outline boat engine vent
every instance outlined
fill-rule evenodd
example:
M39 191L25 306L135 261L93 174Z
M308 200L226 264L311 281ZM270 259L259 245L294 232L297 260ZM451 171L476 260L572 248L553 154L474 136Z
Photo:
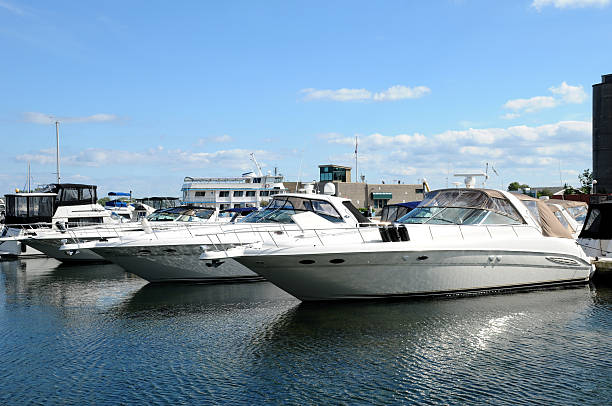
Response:
M574 259L562 257L554 257L548 256L550 257L546 257L547 260L554 263L562 265L571 266L580 266L580 263Z
M383 242L389 242L410 241L410 239L407 228L403 225L396 226L392 225L388 225L386 226L380 226L379 231Z

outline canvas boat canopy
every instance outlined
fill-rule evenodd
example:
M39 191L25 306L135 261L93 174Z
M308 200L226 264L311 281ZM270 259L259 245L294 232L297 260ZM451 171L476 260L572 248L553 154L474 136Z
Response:
M543 235L549 237L567 238L571 239L573 238L568 228L564 227L545 201L521 194L514 194L529 210L534 219L541 227Z
M609 240L612 239L612 202L604 202L606 203L590 204L583 228L578 238L605 240Z

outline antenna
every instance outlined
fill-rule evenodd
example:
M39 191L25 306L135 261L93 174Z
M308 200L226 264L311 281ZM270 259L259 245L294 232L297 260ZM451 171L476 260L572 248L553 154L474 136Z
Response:
M55 121L56 131L56 166L57 182L59 185L60 181L60 167L59 146L59 121Z
M256 159L254 153L250 153L251 160L252 160L258 172L258 176L263 176L263 174L261 168Z
M472 188L475 186L476 182L476 177L482 176L484 177L488 176L484 173L480 172L475 172L471 173L458 173L453 175L459 177L463 176L464 178L465 187L468 188Z

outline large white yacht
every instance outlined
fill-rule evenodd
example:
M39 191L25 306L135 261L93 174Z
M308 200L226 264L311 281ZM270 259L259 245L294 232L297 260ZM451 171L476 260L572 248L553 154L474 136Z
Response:
M283 182L283 175L259 175L249 172L240 177L212 178L185 177L182 188L183 198L183 204L192 204L213 207L219 210L244 207L260 207L262 202L267 203L274 195L286 192Z
M200 259L210 263L223 256L231 257L289 293L304 301L401 297L483 292L588 282L594 270L589 259L543 201L526 197L521 199L507 192L488 189L463 188L438 190L428 193L418 207L398 220L394 226L380 226L380 236L374 240L360 228L339 231L322 239L320 234L305 230L299 235L281 241L245 244L222 251L205 250ZM301 214L293 216L296 221Z
M97 203L97 189L96 185L72 184L61 183L48 185L39 192L19 192L5 195L6 203L6 212L5 225L2 231L1 237L16 237L22 235L26 232L35 233L39 230L51 229L56 230L64 230L85 225L111 223L111 214ZM0 255L4 257L13 257L22 255L41 254L39 251L29 248L16 239L4 239L0 244Z
M100 241L130 235L142 235L145 231L149 232L165 230L180 227L185 224L202 224L228 222L232 219L226 213L220 213L214 209L192 206L180 206L158 210L147 216L146 220L137 222L125 222L121 220L110 223L58 229L50 228L25 229L21 234L15 237L6 237L0 238L0 242L15 240L27 246L37 250L52 258L65 262L73 263L78 262L100 262L107 260L93 251L83 248L78 250L60 251L59 249L64 243L75 242Z
M151 282L213 282L262 280L260 277L247 268L232 260L217 259L208 263L199 260L202 245L216 250L248 242L255 242L265 240L272 234L276 240L287 238L292 233L299 233L300 226L293 221L291 215L298 213L306 215L310 222L321 229L332 228L356 228L360 223L369 221L347 199L326 195L300 193L276 195L266 208L252 213L237 223L182 227L171 230L150 230L132 234L119 238L75 244L67 244L61 249L67 252L88 249L110 261L120 265L127 271L135 274Z

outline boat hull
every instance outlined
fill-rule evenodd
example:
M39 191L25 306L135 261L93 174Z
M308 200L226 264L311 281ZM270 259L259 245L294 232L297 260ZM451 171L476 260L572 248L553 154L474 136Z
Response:
M242 256L236 260L302 301L363 299L371 299L410 296L429 296L513 289L522 289L543 286L589 282L593 267L580 256L561 254L557 252L545 253L499 250L442 250L430 249L375 252L343 252L297 255L272 255Z
M106 259L121 266L127 271L153 283L181 282L204 283L247 282L262 281L263 278L232 259L223 260L213 264L199 260L200 250L200 245L157 245L157 246L94 248L92 250Z
M32 239L22 240L22 243L24 243L30 247L43 253L47 256L66 263L93 263L108 262L106 259L99 255L88 249L82 249L66 251L62 251L59 249L63 244L62 240L56 239L36 239Z

